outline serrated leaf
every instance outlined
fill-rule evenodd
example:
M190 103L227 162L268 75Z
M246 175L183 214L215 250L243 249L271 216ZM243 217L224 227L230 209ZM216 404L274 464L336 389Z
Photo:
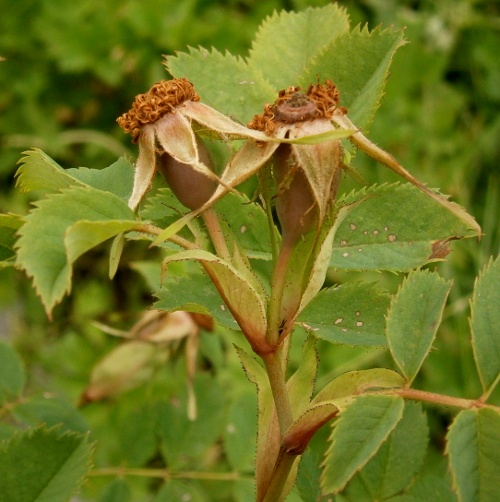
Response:
M314 398L313 403L335 400L346 397L361 394L370 390L374 390L386 388L394 388L401 387L404 382L403 378L397 373L391 370L380 368L374 368L374 369L354 371L345 373L335 378L323 387Z
M491 409L484 408L475 410L465 410L459 413L450 428L447 437L447 444L446 451L449 456L449 463L452 475L454 488L457 492L460 502L493 502L497 500L500 492L500 478L498 474L500 467L500 451L498 447L500 443L500 414Z
M404 400L395 396L367 395L358 397L341 415L335 423L330 439L332 443L328 450L323 464L324 468L321 480L321 484L323 493L336 493L343 489L352 476L364 466L375 454L402 417L404 406Z
M358 26L351 32L346 32L331 41L307 66L307 71L299 83L306 85L317 80L319 75L321 80L329 78L336 84L340 91L340 104L348 108L348 114L352 121L360 128L366 128L379 104L391 62L395 52L404 43L403 30L383 29L377 28L370 33L366 27L362 28Z
M349 194L344 200L345 204L355 204L337 231L330 261L330 266L339 269L407 271L433 261L442 260L448 252L447 245L449 240L476 236L469 226L444 207L410 184L394 184L377 186Z
M40 149L35 148L24 153L25 157L21 158L19 162L21 165L15 175L17 179L16 184L20 191L27 192L37 190L57 191L75 185L82 185L71 176L57 163Z
M264 342L266 330L266 302L263 290L258 286L257 281L250 281L247 275L243 275L231 265L220 258L206 251L200 250L189 250L180 252L168 257L164 261L164 266L171 262L187 260L195 260L202 264L217 288L224 302L236 320L250 342L256 346Z
M426 415L423 411L420 403L406 402L402 419L398 423L377 453L365 466L359 474L363 484L374 500L385 500L403 491L411 482L418 472L423 463L427 448L429 431Z
M185 277L178 277L167 275L163 282L161 289L155 292L155 296L160 300L154 304L154 308L170 312L178 310L183 310L211 315L220 325L232 329L239 329L237 324L213 283L207 275L200 272L201 273L190 274Z
M380 290L375 284L364 284L352 283L322 290L305 308L298 317L297 321L306 329L317 337L333 343L340 344L375 346L385 346L387 342L385 335L385 314L389 305L389 294Z
M430 350L441 320L447 297L451 287L451 282L445 280L435 273L426 270L412 272L403 282L397 294L393 297L387 316L387 337L391 354L409 383L413 381Z
M158 407L160 413L158 422L161 441L161 453L168 465L177 470L184 469L189 466L200 465L204 457L221 437L227 422L227 413L228 405L225 393L216 379L205 376L196 376L194 390L197 398L198 416L196 420L187 420L187 414L188 398L187 393L181 396L180 403L167 402Z
M35 207L25 219L25 224L19 231L20 236L17 242L17 265L33 278L33 283L49 315L54 307L71 288L72 260L87 250L89 245L97 245L100 238L105 239L121 232L124 226L130 228L135 217L124 201L112 194L88 187L74 186L55 194L51 194L44 199L35 203ZM79 223L82 219L91 222L100 222L95 228L100 227L98 236L89 235L84 238L82 230L92 227L91 223ZM111 228L105 228L108 221Z
M86 435L71 433L62 434L55 429L48 429L39 428L18 433L11 440L0 443L0 450L2 461L2 469L0 469L0 492L5 501L13 502L66 502L78 490L89 467L91 448Z
M48 427L58 426L58 432L79 432L84 433L89 430L89 426L81 413L69 402L51 395L35 396L16 405L13 409L13 414L18 421L24 424L35 426L43 424Z
M133 189L134 177L134 167L128 159L121 157L112 164L102 169L92 169L83 167L77 168L72 168L64 171L80 182L99 190L110 192L121 198L121 199L127 202Z
M309 446L301 457L298 472L296 484L298 491L303 502L315 502L319 501L321 496L320 485L320 478L321 472L319 465L320 459Z
M228 461L232 468L240 472L252 472L255 466L255 447L257 432L256 422L255 419L257 408L255 393L246 392L235 399L229 411L227 427L224 432L224 441L225 451Z
M500 379L500 311L498 307L500 303L500 257L495 260L491 260L481 273L476 281L473 297L471 303L471 317L470 321L472 334L472 343L476 362L483 389L486 396L490 394Z
M17 239L16 234L17 230L23 225L23 219L21 216L13 214L0 214L0 267L9 265L11 260L15 257L15 243Z
M24 387L26 379L25 371L22 360L11 346L0 340L0 405L20 396Z
M232 230L239 243L245 250L250 258L255 257L259 258L265 256L270 253L271 246L270 242L268 222L266 214L262 207L258 204L250 202L246 195L229 193L215 204L215 209L228 224Z
M284 12L276 13L264 20L257 33L253 42L248 61L250 66L259 69L276 90L303 83L301 77L308 64L324 46L349 29L349 20L345 9L335 4L331 4L321 8L308 8L300 12ZM317 81L319 75L324 76L322 72L315 74L313 78L305 84L306 89L309 84Z
M169 56L166 60L167 69L175 77L186 77L193 83L203 102L243 123L247 123L252 118L254 114L259 113L266 102L273 102L276 96L276 90L265 79L260 70L249 66L244 60L229 53L222 54L213 48L210 52L203 48L196 49L190 48L189 53L178 53L174 56Z

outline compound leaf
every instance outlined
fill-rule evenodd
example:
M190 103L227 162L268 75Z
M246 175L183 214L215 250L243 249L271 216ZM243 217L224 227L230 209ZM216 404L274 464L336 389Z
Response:
M88 187L73 186L58 193L48 195L45 199L36 202L35 207L25 219L25 223L19 231L20 236L17 242L17 266L25 270L28 275L33 278L34 285L49 315L54 307L71 288L72 261L91 247L135 224L133 213L124 201L115 195Z

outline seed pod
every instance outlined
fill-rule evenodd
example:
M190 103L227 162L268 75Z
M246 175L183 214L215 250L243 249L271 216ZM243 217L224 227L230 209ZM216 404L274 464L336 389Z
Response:
M181 163L168 154L164 153L160 155L158 162L158 169L164 177L172 191L183 205L192 210L196 210L209 200L216 188L216 182L205 175L188 164ZM196 137L200 161L206 166L213 170L212 160L206 147L200 139Z
M319 214L318 209L306 176L298 164L290 146L285 144L279 146L274 156L273 162L275 179L278 187L278 192L276 196L276 211L282 230L283 240L291 244L303 235L317 226Z

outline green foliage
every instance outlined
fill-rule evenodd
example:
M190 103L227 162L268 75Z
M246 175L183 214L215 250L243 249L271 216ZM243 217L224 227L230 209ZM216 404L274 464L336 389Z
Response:
M408 382L411 383L417 374L432 345L438 327L440 323L443 311L451 285L436 274L422 271L411 273L403 283L397 294L393 299L387 315L387 333L389 346L392 355Z
M498 257L495 261L491 260L477 280L471 305L471 320L472 342L477 366L485 394L490 394L500 377L500 352L498 331L500 324L500 313L496 307L500 300L500 294L498 286L500 279L500 260Z
M364 466L373 456L403 416L404 402L401 398L386 396L363 396L355 400L343 413L335 425L330 438L331 444L325 458L321 484L324 492L339 492L354 474Z
M71 433L62 434L55 429L46 429L40 428L17 433L12 439L0 443L0 449L2 456L2 469L0 475L0 487L3 497L13 502L36 501L64 502L70 498L79 488L89 468L91 448L86 435Z
M447 452L450 458L450 466L456 490L461 501L494 501L500 492L499 480L496 475L500 465L500 456L497 446L500 439L500 416L498 412L488 409L480 409L476 410L466 410L459 413L450 428L447 438Z
M2 462L0 492L11 500L69 500L90 470L89 429L96 442L93 471L83 488L83 499L104 501L179 500L247 502L267 495L267 500L313 501L335 499L352 501L497 500L498 384L500 369L497 347L499 260L490 260L477 280L471 303L471 345L463 314L474 272L498 247L496 174L491 170L498 148L496 35L491 28L495 8L460 1L448 14L446 6L362 5L371 25L408 26L405 37L413 42L401 58L395 51L405 43L402 30L351 26L346 9L330 2L298 12L270 12L282 2L173 2L162 0L70 4L61 0L9 5L0 23L6 80L0 93L0 128L6 148L0 162L3 170L12 169L12 150L43 145L25 152L17 175L19 194L5 204L21 214L0 214L0 271L7 278L0 291L10 304L1 314L15 345L0 344L0 427ZM126 204L135 183L133 165L121 155L126 151L109 128L133 96L164 76L157 61L163 52L171 75L192 79L204 102L245 124L285 87L333 80L355 126L367 130L381 102L389 68L394 59L385 103L373 124L373 138L431 186L442 186L463 204L475 208L485 230L481 254L458 243L448 265L451 242L475 235L464 210L410 184L388 183L375 168L365 174L371 186L361 188L346 178L321 230L302 236L288 261L282 286L282 310L278 309L276 260L283 243L272 211L281 187L268 186L267 172L216 201L213 209L226 250L218 245L207 217L194 218L158 179L135 215ZM262 169L277 144L247 141L242 145L198 128L220 164L216 172L232 187ZM45 309L57 321L48 328L32 292L15 278L13 265L30 276ZM334 128L313 138L299 138L296 143L309 148L354 133ZM306 177L317 201L326 202L330 194L313 168ZM457 406L459 413L428 407L429 425L420 404L411 400ZM178 310L194 313L177 324L163 325ZM152 320L138 314L151 304L151 291L156 298ZM467 382L474 381L474 358L482 388L482 395ZM263 21L252 44L249 37L264 14L272 14ZM350 162L353 150L345 143L343 162ZM445 437L448 466L438 450ZM365 18L352 7L353 25ZM24 318L22 324L9 321L19 310ZM102 169L68 168L81 165L108 166ZM102 243L114 237L109 256ZM66 294L68 299L59 312L53 310ZM188 44L200 47L171 55ZM114 285L105 282L107 263ZM276 327L277 346L268 342ZM243 373L257 388L255 396ZM332 420L333 432L321 426Z

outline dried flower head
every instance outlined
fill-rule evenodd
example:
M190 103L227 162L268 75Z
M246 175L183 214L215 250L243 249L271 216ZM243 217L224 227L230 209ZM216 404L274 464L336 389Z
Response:
M275 134L276 130L281 126L318 119L330 119L334 114L347 113L346 109L338 106L340 94L335 84L330 80L326 80L325 84L310 84L305 94L300 92L301 88L292 86L286 89L279 91L277 100L271 105L265 105L264 111L261 115L256 115L248 125L250 129L260 130L271 136Z
M204 145L193 131L193 122L214 136L231 137L247 137L266 138L262 133L250 130L210 107L202 103L191 82L184 78L158 82L147 93L136 96L131 109L116 120L125 133L130 133L134 142L139 144L139 154L136 165L133 191L128 201L130 208L135 209L149 189L156 171L158 159L162 159L163 167L174 164L176 178L183 177L182 166L185 167L186 185L179 178L175 183L178 198L183 198L181 192L192 190L192 181L196 178L198 187L203 189L204 197L214 191L218 183L225 185L212 170L212 165L208 163ZM189 206L192 210L192 197L188 193Z
M168 113L175 113L176 109L188 101L198 102L201 99L194 89L194 85L185 78L180 78L168 81L163 80L153 85L151 89L146 93L137 95L130 110L117 119L119 126L127 133L131 134L134 143L137 143L141 128L147 124L154 123Z

